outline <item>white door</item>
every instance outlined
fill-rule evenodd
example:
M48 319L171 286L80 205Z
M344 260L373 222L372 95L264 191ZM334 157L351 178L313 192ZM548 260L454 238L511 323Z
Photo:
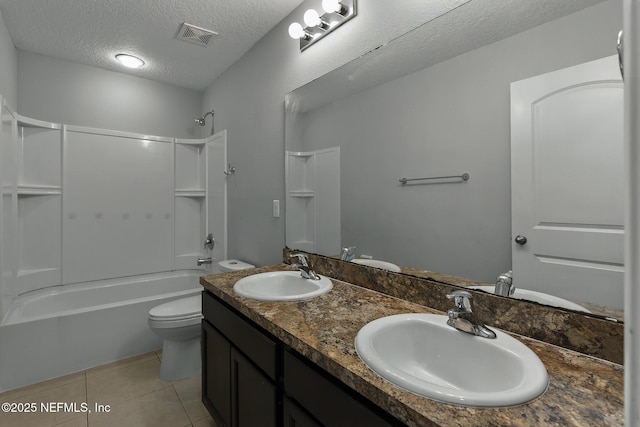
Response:
M623 297L623 89L617 55L512 83L511 89L512 241L513 282L520 288L536 290L576 301L584 301L623 309Z
M206 152L206 226L207 234L211 234L214 240L214 246L211 254L214 266L218 262L227 258L227 185L226 181L227 153L227 132L224 130L208 138L205 148Z

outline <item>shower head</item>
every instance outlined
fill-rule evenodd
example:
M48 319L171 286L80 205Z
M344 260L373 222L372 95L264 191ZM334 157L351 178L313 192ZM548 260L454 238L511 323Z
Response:
M195 119L195 123L201 125L199 126L204 126L205 124L205 120L208 115L214 116L214 110L212 110L202 115L204 116Z
M205 126L205 120L207 116L211 115L212 119L211 120L211 135L215 134L214 133L214 119L213 121L214 115L214 110L210 110L212 111L207 112L201 117L195 119L195 123L201 126Z

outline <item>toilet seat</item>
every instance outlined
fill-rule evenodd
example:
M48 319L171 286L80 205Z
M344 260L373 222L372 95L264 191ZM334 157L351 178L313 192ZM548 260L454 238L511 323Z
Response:
M180 299L172 301L156 306L149 311L149 319L164 321L173 320L179 320L190 319L196 317L201 317L201 294L194 296Z
M201 295L194 296L168 302L155 307L150 310L148 318L150 323L157 328L166 328L188 326L199 324L202 318L201 305Z
M166 329L179 328L197 325L201 323L203 316L199 314L194 316L185 318L177 319L156 319L149 317L148 322L150 327L157 329Z

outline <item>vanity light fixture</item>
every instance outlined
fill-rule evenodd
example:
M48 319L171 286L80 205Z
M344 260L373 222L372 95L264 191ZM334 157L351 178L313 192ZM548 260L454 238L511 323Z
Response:
M127 54L118 54L114 56L120 63L126 67L131 68L139 68L145 64L143 60L135 56Z
M300 50L303 51L310 46L343 24L357 15L356 6L356 0L322 0L322 8L325 13L321 16L318 11L314 9L307 10L304 15L303 20L306 27L297 22L292 23L289 27L289 35L294 39L300 39Z

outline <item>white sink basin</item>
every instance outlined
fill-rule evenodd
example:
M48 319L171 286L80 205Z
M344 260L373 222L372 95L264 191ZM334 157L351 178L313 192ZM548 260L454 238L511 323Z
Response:
M235 283L233 288L234 292L242 297L266 301L288 301L309 299L321 295L330 291L333 286L331 280L324 276L319 280L314 280L302 278L300 271L279 271L273 272L261 273L249 276L239 280Z
M356 336L355 344L358 355L373 371L392 383L417 394L439 401L468 406L498 407L521 404L540 396L548 386L548 373L539 358L526 346L512 337L500 331L492 329L498 337L494 339L483 338L459 331L447 325L447 316L428 314L402 314L378 319L365 325Z
M378 268L386 270L393 272L401 272L400 267L392 263L384 261L372 259L358 258L351 260L351 262L362 265Z
M518 299L532 301L547 305L579 311L589 313L591 311L575 303L568 300L544 293L524 289L516 288L515 293L510 297ZM495 286L487 285L489 286L475 286L469 287L469 289L482 290L494 294Z

